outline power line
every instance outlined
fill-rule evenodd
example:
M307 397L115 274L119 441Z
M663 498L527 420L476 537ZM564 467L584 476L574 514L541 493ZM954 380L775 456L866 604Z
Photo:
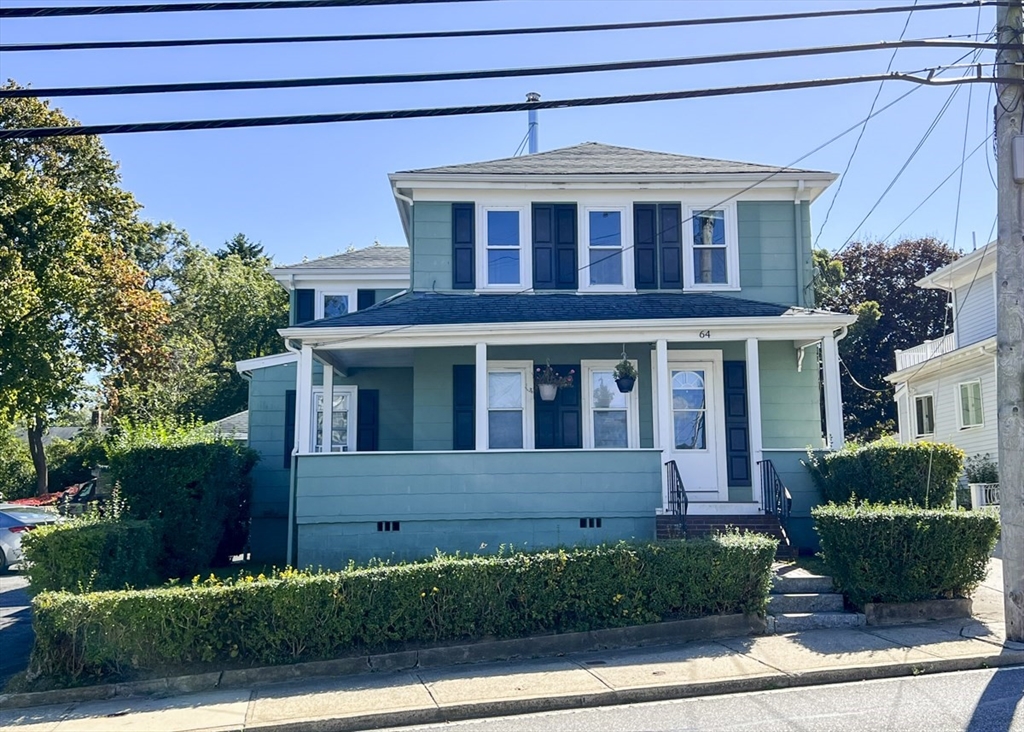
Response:
M226 0L222 2L187 2L140 5L115 5L28 7L0 8L0 18L31 18L153 13L243 10L260 10L326 8L447 3L481 2L494 0Z
M378 41L463 38L552 34L654 29L808 19L901 12L906 12L906 6L884 6L873 8L859 8L746 16L733 16L616 23L487 29L352 34L308 35L265 37L99 41L50 43L0 44L0 52L133 49L205 46ZM995 5L999 3L972 0L967 2L941 2L915 6L914 11L957 9ZM0 7L0 18L5 10Z
M836 86L877 81L886 78L931 86L942 86L978 83L1013 83L1014 79L991 76L944 78L915 76L902 73L887 74L834 78L655 93L468 106L282 116L105 124L42 128L0 129L0 139L36 139L52 137L174 131L262 127L473 115L546 109L587 107L713 97Z
M704 65L731 62L832 54L893 48L963 48L995 51L996 44L974 41L951 41L943 39L919 39L907 41L868 43L735 53L704 56L559 66L462 71L265 80L248 80L81 87L17 88L0 88L0 98L79 97L191 92L255 90L413 83L560 75Z
M835 203L842 189L851 166L867 128L867 120L862 125L844 169L840 175L836 189L832 196L820 227L812 245L812 250L817 248L819 241L828 222ZM914 12L914 8L919 0L914 0L914 5L910 9L898 40L903 40ZM879 84L869 109L869 118L876 106L885 83L883 80ZM891 72L899 47L893 49L885 73Z

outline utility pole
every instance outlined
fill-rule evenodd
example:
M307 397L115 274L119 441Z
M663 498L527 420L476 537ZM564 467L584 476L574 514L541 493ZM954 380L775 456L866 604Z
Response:
M1024 130L1024 70L1022 53L1008 46L1022 42L1024 27L1021 1L995 8L998 43L996 76L1014 81L997 85L997 104L995 108L998 176L997 333L998 463L1000 483L1000 514L1002 533L1006 639L1024 642L1024 230L1022 226L1022 208L1024 204Z

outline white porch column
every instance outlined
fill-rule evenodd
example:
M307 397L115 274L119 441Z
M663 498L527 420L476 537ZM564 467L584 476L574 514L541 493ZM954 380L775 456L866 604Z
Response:
M323 421L322 452L330 452L333 450L333 391L334 369L332 365L323 360L322 364L323 370Z
M658 429L658 446L662 452L662 464L668 461L673 441L673 433L671 411L671 385L669 375L667 342L664 338L656 341L655 364L652 377L654 381L653 395L656 401L655 410ZM669 506L668 487L665 470L662 470L663 496L663 508L667 513Z
M487 398L488 394L487 381L487 343L476 343L475 348L475 450L484 451L488 449L488 421Z
M312 397L312 378L313 356L312 347L304 345L299 353L297 368L296 393L295 438L295 448L299 454L311 453Z
M761 499L761 484L760 471L757 463L763 459L763 445L761 411L759 355L759 341L755 338L747 338L746 343L746 366L749 432L751 458L752 492L752 501L759 503Z
M837 450L842 448L845 442L842 412L842 400L837 342L833 334L822 338L822 351L827 439L827 446Z

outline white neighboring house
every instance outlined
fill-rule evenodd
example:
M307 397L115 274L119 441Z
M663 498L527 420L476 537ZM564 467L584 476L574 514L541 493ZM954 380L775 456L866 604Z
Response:
M896 370L885 378L895 386L895 400L897 404L900 442L908 443L920 440L953 444L965 451L968 457L989 455L994 462L997 456L996 398L996 297L995 276L997 243L992 242L915 282L918 287L944 290L951 293L953 331L942 337L896 353Z

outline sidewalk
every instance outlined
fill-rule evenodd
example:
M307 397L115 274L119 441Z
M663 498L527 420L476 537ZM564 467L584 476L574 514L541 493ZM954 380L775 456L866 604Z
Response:
M987 579L974 598L975 618L910 626L808 631L788 635L737 638L635 649L574 654L557 658L463 665L412 672L378 673L338 678L318 678L265 686L214 691L168 698L129 698L0 711L0 729L21 732L116 732L122 730L173 732L189 730L353 730L715 694L1024 663L1024 644L1004 642L1001 563L993 559Z

